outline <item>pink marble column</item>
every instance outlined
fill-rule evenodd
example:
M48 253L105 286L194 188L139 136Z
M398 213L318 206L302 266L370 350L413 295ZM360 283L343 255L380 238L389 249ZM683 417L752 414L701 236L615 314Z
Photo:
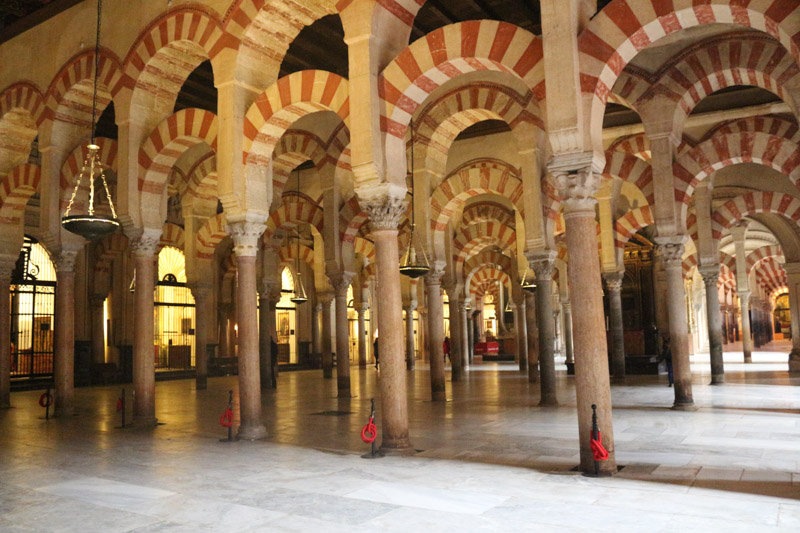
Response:
M10 408L10 381L11 361L10 357L11 351L10 326L10 286L12 270L17 257L9 256L0 256L0 409Z
M620 381L624 381L626 370L626 364L624 342L624 325L622 313L621 293L621 289L624 276L624 272L608 272L603 274L608 290L609 314L609 321L611 333L611 360L614 379Z
M55 416L60 417L72 416L74 412L74 330L75 298L74 289L75 273L74 268L77 250L62 250L56 260L57 282L55 309L54 345L55 350L53 367L55 388L54 401L54 408Z
M562 200L566 230L566 238L569 257L568 280L572 294L580 295L581 304L573 310L577 409L580 450L580 469L585 472L594 472L593 455L590 444L592 424L592 405L597 405L597 416L603 444L609 453L609 459L599 463L600 472L612 473L617 471L615 456L607 346L605 334L602 288L596 231L594 195L600 185L600 178L591 168L585 167L576 171L559 168L551 168Z
M331 279L335 294L336 351L337 398L351 398L350 366L349 351L350 347L349 338L349 328L347 312L347 294L353 277L353 273L340 273Z
M256 258L258 247L258 240L265 228L264 224L249 222L235 222L227 226L227 232L233 239L237 265L236 303L238 327L238 350L240 425L237 432L237 438L245 440L257 440L267 437L266 428L262 420L261 401L259 346L259 334L257 316Z
M669 329L670 343L674 373L674 393L675 397L673 409L680 410L695 410L692 394L691 373L688 345L688 323L684 279L683 281L682 258L685 248L683 235L672 237L657 237L658 251L664 264L667 277L667 295L666 300L669 319Z
M157 422L155 406L154 301L154 287L156 252L160 239L160 231L147 231L131 245L134 258L136 280L135 284L134 305L135 310L134 319L133 374L134 400L133 423L138 426L155 426Z
M205 390L207 387L208 371L208 352L207 347L209 339L213 330L210 313L211 292L212 288L211 283L195 283L190 286L195 302L195 358L196 390Z
M428 340L427 344L429 348L430 366L431 392L433 401L446 401L446 393L443 346L444 338L443 298L441 292L441 279L443 275L443 269L432 268L425 277L425 284L427 301L426 305L427 311Z
M569 375L574 375L574 354L572 328L572 317L571 304L568 300L561 303L564 316L564 342L566 354L565 361Z
M376 295L379 326L379 341L381 405L382 440L381 449L384 453L414 453L409 437L405 362L402 330L399 326L402 322L402 300L399 268L398 225L406 210L406 204L403 199L386 195L362 198L362 205L370 217L375 248L377 272L377 284Z

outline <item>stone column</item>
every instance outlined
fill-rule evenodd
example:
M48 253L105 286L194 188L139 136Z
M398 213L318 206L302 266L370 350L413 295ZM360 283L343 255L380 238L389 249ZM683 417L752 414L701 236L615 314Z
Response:
M323 372L324 379L332 379L333 375L333 361L331 341L331 304L335 294L331 291L318 293L318 298L322 307L322 343L321 360Z
M525 298L524 294L516 304L516 308L514 312L515 320L519 324L516 330L517 355L519 368L520 372L527 372L528 368L528 350L527 327L527 322Z
M415 365L415 344L413 316L413 313L416 308L416 304L412 304L405 308L406 316L405 324L406 326L406 368L409 370L413 370Z
M335 313L336 335L336 348L337 360L336 364L337 382L337 397L342 398L351 398L349 347L349 327L347 313L347 295L353 276L350 272L336 275L331 281L335 291Z
M237 432L237 439L252 440L262 439L267 436L266 428L262 420L261 401L259 346L259 333L257 319L257 290L256 259L259 238L265 229L265 225L261 223L240 221L231 223L226 227L227 232L233 239L237 265L236 304L238 328L238 350L240 425Z
M554 353L555 325L553 318L552 295L552 277L556 253L552 251L547 251L534 254L529 259L536 274L537 289L536 294L536 312L539 340L539 360L541 393L540 406L554 406L558 404L557 398Z
M364 303L361 303L359 308L357 308L358 316L358 341L359 363L359 367L367 367L367 346L368 338L366 328L365 314L368 309L368 304Z
M10 309L10 286L12 271L16 261L16 256L3 254L0 258L0 409L10 408L10 380L11 363L10 361L11 347L10 328L11 330Z
M446 393L443 346L444 338L443 309L443 299L441 293L441 280L443 273L442 269L432 268L425 276L425 284L427 299L426 307L428 311L427 318L430 365L431 392L433 401L446 401Z
M467 312L467 331L468 329L467 338L468 345L467 350L467 359L469 365L473 364L474 358L474 347L475 343L474 334L474 318L470 309Z
M406 203L403 199L388 195L361 198L363 207L370 217L375 248L377 279L376 289L379 326L379 344L382 429L383 427L381 450L387 453L413 453L408 431L408 407L402 331L398 327L402 320L402 300L399 268L398 225L405 212Z
M58 283L55 300L54 361L53 368L55 389L54 400L54 410L55 416L60 417L72 416L74 412L74 329L75 299L74 290L75 274L74 267L77 254L77 250L63 250L55 261Z
M536 317L536 295L527 291L525 294L526 325L527 335L527 359L528 381L531 383L540 383L539 358L539 335Z
M719 276L720 264L704 266L699 268L701 274L705 285L707 320L710 355L711 374L712 374L711 384L724 384L724 370L722 340L722 319L720 311L719 296L717 284Z
M322 309L322 302L317 301L313 308L312 317L312 333L313 351L316 357L321 357L322 351L322 336L320 324Z
M624 277L624 272L608 272L603 274L608 290L609 312L609 317L611 336L611 360L612 372L615 379L624 380L626 371L625 366L624 329L622 312L621 291L622 282Z
M469 299L463 299L459 304L459 321L460 319L459 327L461 338L461 354L462 368L465 372L469 370L469 337L467 315L467 308L469 305Z
M461 380L463 374L461 348L461 336L460 327L461 323L460 316L460 299L455 295L458 291L455 287L446 288L449 298L450 345L451 373L451 379L453 382Z
M262 279L259 294L259 365L261 390L272 390L273 374L276 370L272 364L272 340L277 343L276 320L276 307L280 297L280 284L272 279Z
M133 375L134 401L133 424L144 427L156 425L157 421L155 414L154 306L154 285L157 247L160 240L160 230L146 230L132 246L135 268L134 320Z
M592 422L592 405L597 405L597 416L605 447L609 453L609 460L600 463L600 472L612 473L617 471L615 456L607 346L605 334L601 276L597 249L594 194L599 186L599 175L594 173L590 167L568 172L551 166L564 208L567 247L569 255L568 280L571 294L581 295L581 304L573 311L574 331L576 390L580 448L580 468L585 472L594 471L594 464L590 441Z
M741 335L744 358L745 363L752 363L753 340L751 332L751 325L749 309L750 298L751 294L750 291L738 291L738 295L740 299L741 325Z
M568 300L562 303L562 311L564 315L564 341L566 354L565 359L568 375L574 375L574 354L572 330L572 319L571 304Z
M667 279L667 295L666 300L669 319L670 342L674 374L674 390L675 400L672 408L678 410L695 410L692 394L691 372L688 348L688 326L685 290L682 268L682 258L684 251L685 236L657 237L658 250L665 268Z
M208 371L208 342L212 332L211 309L211 295L212 287L211 283L195 283L190 286L195 302L195 358L196 390L204 390L207 388Z
M229 332L228 323L230 319L232 305L229 303L220 303L218 313L218 334L219 356L221 358L226 358L231 357L235 354L231 354L229 350L229 339L228 341Z
M90 299L91 333L92 359L92 364L101 364L105 363L104 310L103 305L106 297L99 295L93 295Z

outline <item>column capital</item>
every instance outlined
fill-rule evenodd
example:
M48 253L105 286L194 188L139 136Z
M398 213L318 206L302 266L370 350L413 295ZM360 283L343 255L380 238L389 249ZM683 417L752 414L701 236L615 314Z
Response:
M338 297L347 297L347 292L355 275L354 273L345 271L329 275L329 279L334 289L335 295Z
M698 271L702 277L705 285L707 289L711 287L716 288L720 273L720 264L713 264L711 265L706 265L698 267Z
M361 197L359 203L368 214L373 229L378 230L397 230L401 219L405 214L408 204L403 197L392 194L380 194L380 195Z
M740 290L742 291L737 291L737 294L739 298L741 303L741 307L743 307L749 304L751 295L751 291L747 290Z
M600 175L593 172L591 167L585 167L578 170L569 171L565 169L552 169L555 185L562 202L565 217L595 214L595 205L597 201L594 196L600 185Z
M144 228L136 237L131 239L130 247L134 256L145 257L151 257L155 256L158 247L160 243L162 229Z
M674 235L672 236L656 237L657 251L663 261L666 268L670 268L681 267L682 259L685 249L686 236L682 235Z
M231 237L234 243L234 250L237 257L254 257L257 255L260 237L266 229L266 225L260 222L250 221L244 221L230 222L225 226L225 230Z
M356 308L357 313L358 312L359 316L363 316L369 308L369 304L365 302L361 302Z
M622 284L624 277L624 272L604 272L602 275L607 287L610 292L620 292Z
M333 301L334 297L334 291L322 291L317 293L317 297L320 303L324 305L329 304Z
M19 255L4 254L0 254L0 282L6 283L6 285L10 283L11 277L17 261Z
M424 275L425 281L426 286L437 285L441 285L442 279L444 275L444 269L439 266L434 264L430 270Z
M57 272L73 272L75 267L78 251L77 249L67 248L63 249L55 255L54 262Z
M417 304L415 303L411 303L404 308L407 313L410 313L417 309Z
M552 280L553 273L555 268L555 259L557 255L557 252L550 250L544 250L525 254L530 266L535 272L537 281L547 281Z
M208 298L213 288L213 284L209 282L195 282L187 284L195 299Z

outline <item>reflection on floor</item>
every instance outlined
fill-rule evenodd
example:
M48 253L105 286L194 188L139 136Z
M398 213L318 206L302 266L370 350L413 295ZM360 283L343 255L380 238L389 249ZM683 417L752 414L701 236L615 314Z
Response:
M319 371L281 374L278 392L264 395L265 418L271 438L258 443L220 443L224 433L218 422L236 378L213 378L207 391L195 391L191 380L157 383L157 411L163 425L153 430L113 428L120 423L115 408L119 388L78 389L78 416L68 420L39 420L38 391L13 394L14 408L0 413L0 531L163 532L244 531L557 531L800 531L800 378L788 378L786 359L789 343L774 343L769 351L755 353L753 365L743 365L741 352L726 353L727 384L709 387L708 354L693 357L694 393L699 412L670 412L672 393L664 376L633 377L613 388L617 462L626 467L614 478L589 479L570 471L578 462L573 379L559 366L559 408L538 408L538 390L508 364L474 365L467 379L447 389L452 400L446 403L429 402L428 372L423 365L409 375L411 435L420 453L411 458L360 459L366 449L359 436L378 382L375 368L353 369L353 400L335 399L335 380L323 380ZM344 411L337 416L322 416L325 411Z

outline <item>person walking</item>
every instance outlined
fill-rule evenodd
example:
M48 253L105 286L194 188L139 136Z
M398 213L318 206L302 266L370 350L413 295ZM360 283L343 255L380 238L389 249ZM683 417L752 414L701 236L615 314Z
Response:
M373 354L375 362L375 366L376 370L379 370L379 346L378 337L376 334L376 336L373 343Z
M443 343L443 352L444 362L446 363L448 358L450 357L451 345L450 340L448 336L445 336Z

